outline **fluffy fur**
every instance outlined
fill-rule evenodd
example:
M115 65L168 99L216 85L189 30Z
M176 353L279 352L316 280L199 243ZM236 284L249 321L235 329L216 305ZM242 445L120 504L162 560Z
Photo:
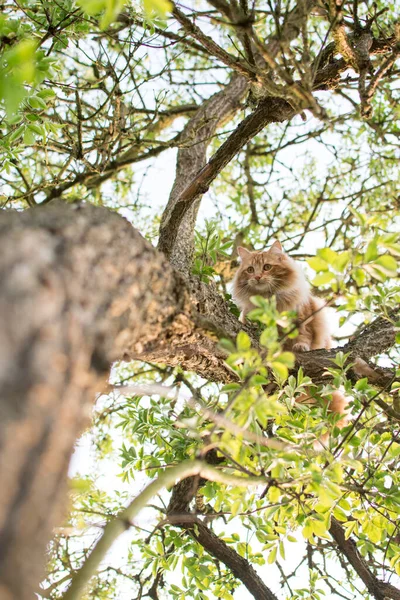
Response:
M251 296L259 295L268 298L275 295L278 311L295 310L298 316L299 334L295 341L288 340L285 345L285 349L297 352L320 348L330 349L331 345L331 339L324 308L321 300L311 295L305 276L300 266L292 259L284 253L279 242L275 242L269 250L258 252L251 252L242 247L238 248L241 264L233 281L233 296L241 311L240 319L244 324L246 314L254 308L250 300Z
M250 298L257 295L269 298L275 295L278 311L297 311L299 336L294 340L285 340L284 350L290 350L296 353L321 348L329 349L331 345L331 337L326 316L327 311L323 306L323 302L312 295L304 274L300 266L284 252L280 243L276 241L270 249L258 252L253 252L241 247L237 248L241 263L233 282L233 298L241 310L240 320L245 324L246 314L254 308ZM330 411L344 416L336 425L342 427L347 424L346 413L348 401L339 391L332 393L332 399L329 404ZM308 402L313 400L305 394L299 401Z

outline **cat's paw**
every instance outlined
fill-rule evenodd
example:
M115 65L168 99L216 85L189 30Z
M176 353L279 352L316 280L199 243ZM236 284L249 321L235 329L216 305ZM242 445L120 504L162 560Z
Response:
M308 344L304 343L296 343L295 345L294 343L293 349L292 347L293 352L306 352L310 351L310 347Z
M239 320L240 322L244 324L246 324L246 317L244 312L243 311L240 313Z

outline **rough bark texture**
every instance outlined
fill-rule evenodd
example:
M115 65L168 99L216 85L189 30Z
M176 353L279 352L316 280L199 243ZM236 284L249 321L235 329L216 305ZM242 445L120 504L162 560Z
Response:
M240 101L248 88L248 83L246 79L240 76L234 75L227 86L204 103L190 120L180 135L180 147L177 158L176 175L168 203L163 214L160 230L161 234L159 248L163 251L169 236L170 226L170 220L177 201L187 185L205 165L207 148L211 142L217 129L239 109ZM190 269L192 263L194 227L201 198L197 198L191 205L178 227L177 232L178 236L176 242L170 249L170 261L173 266L182 272L187 273Z
M192 532L193 537L214 557L224 563L232 572L237 578L241 580L255 600L278 600L276 596L265 584L247 560L238 554L205 525L201 522L198 522Z
M65 502L67 467L75 439L87 423L94 392L105 377L112 360L137 358L181 366L214 381L232 381L236 376L224 363L224 353L218 346L218 336L234 338L242 327L213 287L194 280L187 281L122 217L102 207L56 204L22 213L2 213L0 219L0 408L0 465L2 476L2 491L0 499L0 599L30 599L44 564L44 550L53 526L59 521ZM379 319L358 338L343 348L354 356L370 357L393 345L394 331L390 321ZM310 376L320 377L334 352L314 351L298 356ZM255 345L257 341L253 328L245 326Z
M108 371L110 362L122 354L128 338L132 344L158 337L173 322L190 318L191 308L187 291L181 278L169 265L124 219L106 210L90 207L55 205L22 213L2 213L0 225L1 248L0 259L0 421L2 492L0 498L0 597L15 600L32 598L32 591L40 579L45 547L66 500L66 471L75 439L87 423L95 386Z
M180 274L123 218L102 208L56 203L47 207L33 209L24 213L2 212L0 219L0 235L2 251L0 258L0 421L2 492L0 499L0 597L25 600L32 597L32 590L39 580L44 561L44 550L53 526L59 521L66 497L66 472L74 442L88 421L90 405L113 360L153 357L169 364L178 364L214 380L229 381L235 376L223 362L224 354L218 349L216 335L206 330L201 313L216 316L204 321L212 330L220 317L222 328L233 338L241 326L213 289L196 282L188 285Z
M389 583L381 582L370 570L366 562L358 551L355 542L350 538L346 540L344 532L339 522L333 516L331 522L330 532L336 543L340 551L346 558L349 563L354 569L367 588L372 597L378 600L400 600L400 590Z

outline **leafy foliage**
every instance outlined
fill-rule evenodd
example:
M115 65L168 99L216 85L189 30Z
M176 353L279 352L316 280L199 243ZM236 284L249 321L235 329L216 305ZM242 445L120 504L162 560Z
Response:
M67 522L53 540L48 574L41 597L60 599L76 570L87 558L101 530L148 481L172 466L213 451L220 471L250 480L247 488L201 480L188 515L201 520L262 575L279 598L372 598L334 539L333 524L337 522L375 575L398 584L400 574L399 491L399 353L395 346L375 361L393 371L393 383L381 390L365 377L353 382L346 358L339 349L329 369L331 384L315 385L299 370L293 372L294 356L282 349L283 339L297 335L293 314L279 314L273 302L257 297L250 317L259 332L259 349L253 348L248 332L219 342L235 381L224 386L163 365L116 365L113 372L114 392L97 400L92 431L83 436L94 457L89 466L81 465L72 481L72 508ZM120 0L56 0L24 0L5 6L0 16L0 156L1 202L4 208L26 209L59 197L68 202L88 201L117 210L154 240L173 177L176 150L181 148L182 131L197 109L229 82L233 68L182 29L169 13L173 8L167 0L146 0L143 6ZM286 123L272 123L252 139L224 169L212 185L198 216L192 273L230 299L230 282L237 264L236 247L241 243L261 250L278 237L285 249L306 269L315 293L323 298L340 320L334 331L339 343L359 334L377 315L394 321L400 344L400 324L392 311L399 306L399 183L398 68L394 62L372 97L374 113L361 120L358 90L359 73L352 64L334 87L313 92L318 105L309 106L305 122L299 114ZM180 599L243 598L239 579L196 540L196 522L189 533L166 512L173 492L165 489L140 516L103 563L85 598L99 599L152 597ZM306 68L323 58L333 26L324 4L315 7L290 43L282 43L271 83L285 83L294 73L310 93ZM217 10L224 2L204 2L187 9L210 38L240 62L244 28ZM344 3L342 9L354 40L357 18L365 27L369 19L375 39L391 40L398 3ZM288 4L256 2L252 24L259 35L273 39L294 7ZM350 425L340 430L326 407L332 391L341 386L352 400ZM254 99L250 93L208 144L211 155L239 123L252 111ZM120 386L150 385L150 392L127 392ZM317 453L313 445L328 432L330 441ZM313 396L314 405L298 402L305 391ZM330 69L340 52L336 49L325 65ZM380 69L379 52L368 67ZM249 485L252 477L262 478L262 486ZM398 42L389 51L397 57Z
M221 238L221 234L218 230L218 226L216 221L205 221L205 232L195 231L196 247L197 245L193 266L193 273L199 277L203 281L208 282L212 276L216 274L215 266L219 260L229 258L228 252L231 248L232 244L229 240L224 242Z

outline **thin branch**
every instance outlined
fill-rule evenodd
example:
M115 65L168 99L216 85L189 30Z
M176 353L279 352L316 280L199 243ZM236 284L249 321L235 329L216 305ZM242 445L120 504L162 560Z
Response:
M167 470L145 488L133 501L105 526L103 534L82 566L73 577L69 588L63 596L63 600L78 600L84 592L91 578L96 572L100 563L119 536L130 527L133 520L158 492L173 485L178 481L197 476L227 485L233 485L242 487L257 486L266 481L264 477L240 477L227 474L222 472L202 461L195 460L184 462ZM264 599L269 596L257 596ZM275 598L272 594L271 599Z
M173 15L183 27L187 33L195 39L213 55L221 60L225 64L241 75L246 77L250 80L255 79L255 71L253 67L239 58L232 55L227 52L216 43L212 38L208 36L196 25L175 5L172 11Z

